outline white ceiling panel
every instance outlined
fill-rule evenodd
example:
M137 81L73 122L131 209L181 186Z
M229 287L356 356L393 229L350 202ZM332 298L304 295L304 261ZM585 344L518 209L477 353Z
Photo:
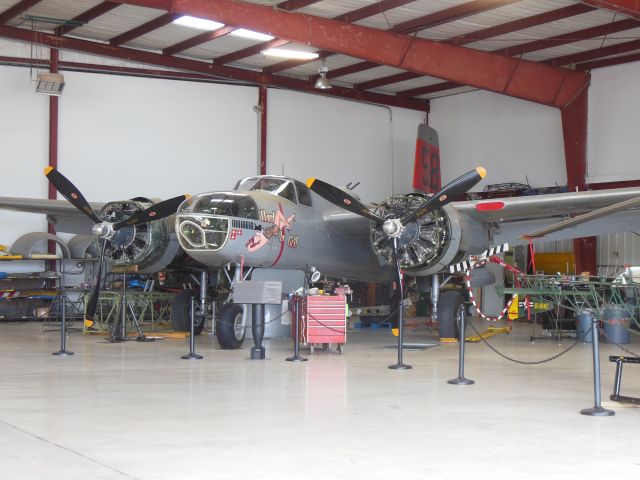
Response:
M399 73L403 72L405 70L387 66L381 66L348 75L339 77L341 81L351 84L355 84ZM329 76L331 76L331 72L329 72Z
M83 26L75 29L69 34L73 36L107 41L123 33L139 26L165 13L160 10L139 7L127 5L122 5L100 16Z

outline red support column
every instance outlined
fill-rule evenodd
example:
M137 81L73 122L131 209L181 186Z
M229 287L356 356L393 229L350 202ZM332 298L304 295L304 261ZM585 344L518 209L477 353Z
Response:
M59 96L49 96L49 160L48 165L57 169L58 161L58 118ZM58 73L59 49L50 49L50 73ZM57 192L51 183L48 183L48 199L57 199ZM49 240L48 245L48 253L55 254L57 246L55 242ZM50 223L48 225L48 233L56 235L55 227ZM48 270L55 270L55 262L49 262Z
M260 175L265 175L267 170L267 103L268 89L264 85L259 88L259 103L260 125Z
M588 109L588 90L584 90L569 107L561 109L562 126L564 136L565 156L568 186L571 191L580 190L586 190L587 156L587 131ZM597 237L586 237L573 240L576 273L588 272L592 275L597 275Z

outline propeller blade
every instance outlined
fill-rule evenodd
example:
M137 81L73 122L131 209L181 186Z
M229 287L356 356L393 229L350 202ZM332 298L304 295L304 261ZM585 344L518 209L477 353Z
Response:
M161 219L176 213L179 206L183 201L191 197L188 195L182 195L157 203L146 209L135 213L127 219L113 225L113 229L116 231L126 226L130 226L157 220Z
M396 306L397 310L396 315L391 319L392 327L392 332L394 336L399 337L399 322L402 321L403 317L401 310L403 307L403 295L402 274L399 257L398 256L398 237L393 237L392 242L393 259L395 270L395 283L396 281L395 291L390 298L398 300ZM390 302L392 309L393 307L393 301Z
M361 202L341 189L325 182L314 178L309 178L306 184L310 189L328 201L341 208L369 219L379 224L384 223L384 219L374 214Z
M107 240L103 238L102 243L101 250L94 288L88 301L84 320L86 328L91 328L95 322L95 315L97 308L101 284L102 269L104 260Z
M52 167L47 167L44 171L48 179L58 192L72 204L90 218L96 223L100 223L101 220L95 213L85 198L75 186L75 185L57 170Z
M439 208L448 203L453 199L466 192L484 178L486 174L486 170L482 167L477 167L454 180L445 186L418 207L400 219L403 226L411 222L433 210Z
M640 206L640 197L637 197L613 204L558 223L552 225L524 235L520 238L527 239L531 239L543 237L552 233L587 222L588 221L600 218L607 215L631 208L636 206Z

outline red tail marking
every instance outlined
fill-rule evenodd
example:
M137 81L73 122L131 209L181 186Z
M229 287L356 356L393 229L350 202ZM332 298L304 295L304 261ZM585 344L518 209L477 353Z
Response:
M418 137L416 144L414 167L413 188L421 191L425 193L434 193L441 189L440 164L440 152L438 147Z

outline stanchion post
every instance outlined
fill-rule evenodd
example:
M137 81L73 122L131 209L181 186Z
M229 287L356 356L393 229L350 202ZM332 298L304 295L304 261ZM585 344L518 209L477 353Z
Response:
M61 293L61 300L60 304L61 312L61 335L60 339L61 345L60 350L52 353L52 355L61 356L67 356L74 355L74 352L66 350L66 336L67 332L66 325L66 298L63 290Z
M593 370L594 392L594 406L591 408L581 410L580 413L589 416L612 416L616 414L613 410L606 409L601 406L601 395L600 372L599 349L598 321L595 314L591 314L592 345L593 359Z
M476 382L464 377L465 348L466 324L465 306L464 304L459 306L457 317L459 324L459 373L458 377L454 379L448 380L448 384L459 385L471 385Z
M395 257L396 267L398 272L398 276L397 283L398 281L397 290L399 295L398 310L398 334L397 357L397 363L388 366L389 369L404 370L412 369L412 365L404 364L403 361L403 309L404 305L403 290L400 265L396 253ZM397 252L398 248L398 238L393 237L394 247L394 251Z
M300 356L299 354L300 320L300 313L299 306L301 302L294 300L293 306L293 310L295 318L294 325L294 356L286 358L286 361L295 362L301 362L308 361L308 359ZM298 297L302 300L304 297ZM295 295L292 300L296 298Z
M195 321L195 299L192 295L190 300L191 300L190 304L191 308L190 313L190 354L181 356L181 359L201 359L204 357L201 355L195 354L195 329L194 325Z

